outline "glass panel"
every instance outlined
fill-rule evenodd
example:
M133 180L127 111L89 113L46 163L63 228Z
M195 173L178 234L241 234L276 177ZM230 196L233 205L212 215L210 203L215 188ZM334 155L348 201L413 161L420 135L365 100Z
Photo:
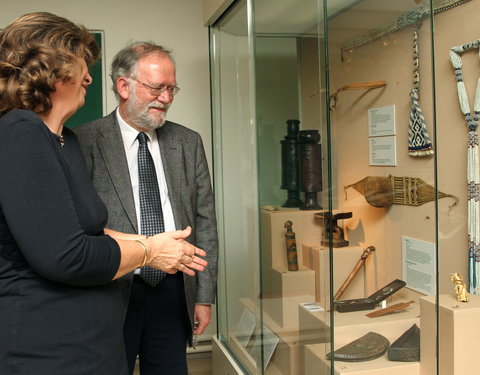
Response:
M374 331L393 343L415 324L422 329L422 373L469 373L473 368L464 354L470 348L457 345L467 339L468 332L460 333L452 318L474 311L475 304L457 304L449 274L459 272L467 279L467 199L461 199L457 207L455 196L465 198L466 153L445 152L467 141L467 130L458 103L455 74L448 57L451 47L476 40L475 15L480 10L477 2L446 0L403 0L247 0L235 2L221 21L211 29L215 159L215 185L223 255L219 285L219 337L249 374L420 374L420 361L410 352L411 362L389 360L387 351L374 360L345 361L329 359L326 355ZM477 54L469 50L461 54L470 107L474 105ZM288 267L295 233L298 271ZM364 349L374 344L381 348L381 337L369 335ZM311 132L298 135L298 131L315 130L320 136L319 142L310 141ZM373 350L357 350L354 355L371 356ZM437 36L433 50L433 11ZM439 348L453 354L438 357ZM414 61L414 42L418 50L418 61ZM434 54L440 62L435 69ZM406 355L400 350L390 355ZM453 331L456 341L447 337ZM435 153L429 155L430 142ZM393 289L383 287L393 282Z
M259 307L259 270L257 188L256 148L251 61L251 43L248 32L249 24L249 8L246 1L239 1L212 31L211 38L214 117L214 179L220 238L220 267L218 287L218 334L220 339L248 372L255 373L256 362L261 355L254 351L254 343L262 336L258 333Z
M435 201L436 171L436 156L430 148L436 137L433 74L432 28L429 4L407 0L391 1L363 0L336 14L327 13L328 80L331 109L329 113L331 176L329 183L332 215L332 281L336 311L332 313L332 339L325 351L331 352L360 339L350 355L359 356L354 362L345 362L342 352L330 364L321 357L311 363L325 366L325 371L333 373L420 373L419 351L407 353L404 349L393 348L387 355L387 347L414 326L422 324L424 366L429 366L428 375L436 372L436 311L433 307L427 319L420 317L421 298L429 295L434 306L437 293L437 205ZM418 66L414 66L414 40L419 52ZM421 85L414 85L414 69L420 74ZM403 355L409 355L412 362L395 361ZM343 233L349 245L334 238ZM452 201L440 201L440 206L447 207ZM375 348L380 351L376 360L366 360L375 356ZM390 309L399 309L394 313L388 313Z
M318 29L323 11L317 0L283 1L254 0L254 8L256 121L257 126L260 216L260 222L263 337L264 360L263 367L265 374L291 374L318 373L317 369L313 372L306 372L304 356L306 345L326 342L328 337L328 283L329 252L321 250L322 220L315 219L315 214L323 212L323 183L327 184L326 169L322 165L326 155L325 140L325 90L322 72L322 63L324 55Z

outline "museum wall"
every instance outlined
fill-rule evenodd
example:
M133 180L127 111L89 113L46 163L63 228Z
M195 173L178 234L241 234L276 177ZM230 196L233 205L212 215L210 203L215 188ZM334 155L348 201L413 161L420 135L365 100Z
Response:
M203 0L203 11L204 21L205 25L209 25L213 24L220 15L232 4L234 0Z
M10 2L2 2L2 10L0 14L0 29L21 14L36 11L48 11L68 18L78 23L82 23L90 29L105 31L105 51L107 74L114 54L129 42L140 40L149 40L165 46L173 50L177 66L177 79L181 90L170 109L168 116L170 120L184 124L199 132L203 138L209 163L211 159L211 132L208 42L208 29L203 26L203 9L202 2L195 0L143 0L139 2L124 0L85 0L80 2L71 0L21 0ZM107 91L106 108L107 114L116 107L116 100L113 94L109 77L107 77L106 85Z
M419 240L436 243L435 203L431 202L420 206L394 205L387 208L377 208L369 205L361 194L350 187L346 200L343 186L354 183L368 176L401 176L418 177L433 186L435 179L435 167L433 157L415 158L408 155L408 118L411 110L409 92L412 88L412 27L408 26L394 33L344 54L342 63L340 48L347 41L344 34L337 30L345 21L340 16L330 22L330 90L333 91L345 85L360 82L386 80L386 87L372 90L345 91L339 94L336 108L330 113L332 121L335 196L337 208L353 212L353 218L345 222L350 240L376 246L378 281L382 285L394 278L402 278L402 236L408 236ZM458 206L450 208L454 200L447 197L438 201L439 279L440 293L451 291L450 272L460 272L467 278L468 251L467 246L467 191L466 187L467 149L467 128L458 103L455 75L451 66L448 53L452 46L461 45L479 38L480 30L476 17L480 11L480 2L473 1L435 15L435 99L433 94L430 21L426 18L419 30L420 72L420 101L430 135L434 137L434 104L435 100L437 132L434 147L438 162L438 190L460 197ZM368 123L368 109L395 105L397 166L369 166ZM464 66L463 70L471 107L479 72L478 50L462 54Z

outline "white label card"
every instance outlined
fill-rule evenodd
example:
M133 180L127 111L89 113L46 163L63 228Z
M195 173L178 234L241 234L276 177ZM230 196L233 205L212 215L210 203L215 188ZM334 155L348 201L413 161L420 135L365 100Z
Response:
M387 136L385 137L375 137L369 138L369 164L372 166L396 166L396 136Z
M435 244L430 242L415 239L407 236L402 236L403 268L403 280L407 283L407 287L427 295L436 295L436 282L435 278L436 272L436 263Z
M317 304L318 303L301 303L300 305L311 312L325 311L324 310L324 308Z
M395 105L383 106L385 107L373 108L368 110L368 115L369 137L384 136L390 136L396 134L395 125Z

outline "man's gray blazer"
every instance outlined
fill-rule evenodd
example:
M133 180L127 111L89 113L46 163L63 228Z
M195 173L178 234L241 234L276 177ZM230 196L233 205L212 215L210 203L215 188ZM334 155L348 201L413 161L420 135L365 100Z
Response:
M191 324L193 320L195 303L214 303L217 274L217 263L218 243L214 204L209 172L202 141L199 134L181 125L167 121L162 127L156 130L170 199L172 205L176 228L183 229L188 226L192 226L192 234L187 240L207 252L208 267L193 278L184 274L185 293ZM107 228L127 233L139 233L129 172L121 135L115 111L107 116L74 129L83 151L88 171L98 193L107 206L109 218ZM129 294L132 275L125 279L125 297Z

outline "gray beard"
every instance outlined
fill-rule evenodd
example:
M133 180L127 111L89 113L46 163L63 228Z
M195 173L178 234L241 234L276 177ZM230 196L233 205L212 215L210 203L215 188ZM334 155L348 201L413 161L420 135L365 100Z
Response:
M158 122L149 117L148 110L151 104L148 105L143 108L141 113L138 112L137 103L137 97L134 89L131 86L131 97L129 101L127 101L126 110L130 119L134 125L146 131L154 130L159 128L165 123L166 119L166 113L168 109L168 106L165 106L165 113L163 119Z
M159 128L165 123L166 119L164 117L162 121L158 122L153 120L149 117L148 112L144 112L140 114L139 114L133 118L133 123L138 127L146 131L154 130Z

